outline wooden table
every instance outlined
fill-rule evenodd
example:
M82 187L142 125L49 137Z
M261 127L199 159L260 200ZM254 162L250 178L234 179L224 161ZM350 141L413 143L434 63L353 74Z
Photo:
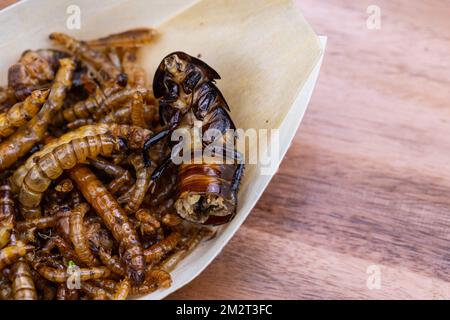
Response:
M303 0L297 3L318 34L327 35L329 40L321 75L305 118L279 170L254 210L239 231L215 261L194 281L169 297L175 299L301 299L384 298L391 299L420 298L435 299L450 298L450 155L450 21L448 17L450 6L448 1L377 0L377 4L381 9L381 30L370 30L366 27L367 7L375 1L331 0L323 1ZM13 2L0 0L0 8Z

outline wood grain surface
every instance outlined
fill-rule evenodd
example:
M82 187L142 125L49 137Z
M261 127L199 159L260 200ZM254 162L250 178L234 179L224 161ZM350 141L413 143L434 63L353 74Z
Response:
M328 45L320 78L305 118L277 174L245 223L219 256L199 277L182 289L171 295L172 299L415 299L450 299L450 155L450 38L449 1L387 0L368 1L340 0L300 0L298 6L317 33L328 36ZM381 30L369 30L366 25L367 8L372 3L381 8ZM0 0L0 8L15 2Z

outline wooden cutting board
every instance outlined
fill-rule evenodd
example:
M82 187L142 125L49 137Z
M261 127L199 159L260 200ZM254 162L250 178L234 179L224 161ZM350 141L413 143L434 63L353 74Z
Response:
M368 30L366 23L369 16L366 10L372 1L333 0L323 1L301 0L298 6L317 33L328 36L328 45L320 78L305 118L278 172L248 219L217 259L192 283L169 297L175 299L267 299L274 298L309 299L336 299L349 298L394 299L415 298L437 299L450 298L450 72L449 3L445 1L379 0L377 4L381 10L381 30ZM0 0L0 8L12 4L15 0Z

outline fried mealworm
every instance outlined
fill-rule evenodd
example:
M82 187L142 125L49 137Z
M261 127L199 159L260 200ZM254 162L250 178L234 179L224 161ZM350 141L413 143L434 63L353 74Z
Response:
M73 209L70 215L70 237L76 253L80 260L88 266L91 267L97 266L100 264L98 260L92 253L89 247L88 239L85 236L83 228L83 220L84 216L89 210L89 206L86 204L80 204Z
M125 250L123 257L126 264L129 277L136 283L140 283L144 280L145 274L145 262L142 250L142 246L137 236L136 232L131 226L126 215L123 210L114 198L92 172L86 166L77 166L69 171L71 177L77 185L85 198L90 204L101 218L107 227L112 233L115 239L121 243Z
M31 93L32 94L22 102L17 103L13 106L6 112L0 114L0 137L4 138L12 134L16 129L25 124L30 120L36 115L47 98L49 90L36 90Z
M61 107L67 91L70 86L74 67L73 61L69 59L61 59L59 68L47 99L43 106L40 110L28 123L6 139L0 143L0 170L4 170L9 168L18 160L29 152L33 146L43 139L45 135L53 113L58 111Z

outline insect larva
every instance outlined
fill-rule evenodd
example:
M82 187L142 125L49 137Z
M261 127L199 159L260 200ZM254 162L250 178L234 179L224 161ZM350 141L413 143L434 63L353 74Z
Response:
M113 194L117 193L120 188L125 185L132 181L132 177L129 171L124 169L119 166L102 159L90 160L90 163L96 168L105 171L107 174L116 177L108 185L108 190Z
M40 111L24 126L20 128L16 132L0 143L0 170L4 170L12 166L18 160L29 152L33 146L43 139L45 135L53 113L58 111L62 106L67 91L70 86L75 63L69 59L61 59L59 68L47 99Z
M67 35L62 33L55 32L50 34L49 38L54 41L68 49L72 54L77 55L83 60L94 66L98 71L99 69L103 80L113 82L118 84L122 86L126 86L126 76L124 80L124 75L120 71L114 64L110 62L108 58L101 52L93 49L88 46L83 42L77 40Z
M99 262L95 256L92 253L89 247L88 239L85 236L83 228L83 220L84 216L88 211L90 207L86 204L80 204L73 209L70 215L70 237L76 253L80 260L88 266L91 267L98 266Z
M7 277L0 276L0 300L11 300L13 297L12 292L12 288L11 283L5 278Z
M131 289L131 285L128 279L124 279L117 285L116 289L112 298L112 300L126 300L127 297Z
M147 128L148 126L146 122L145 123L144 112L144 102L142 97L140 94L136 93L133 97L131 101L131 121L132 125L139 126L137 127Z
M102 249L98 251L101 262L113 272L119 275L124 276L126 275L126 271L118 257L112 256Z
M163 216L161 220L162 224L169 227L173 227L177 226L181 224L182 220L179 216L174 214L168 213Z
M61 181L55 186L55 191L56 191L60 193L68 193L72 191L73 189L73 184L71 180L69 179L65 179Z
M109 300L112 298L112 294L102 288L93 285L88 282L82 282L80 285L82 290L88 294L92 299L97 300Z
M136 175L136 182L129 192L129 195L123 195L128 198L124 207L124 208L128 213L132 213L139 209L150 186L151 179L151 175L153 168L145 166L143 160L142 155L135 154L130 157L131 163L135 169Z
M52 227L54 227L60 218L69 217L70 212L58 212L57 214L50 216L43 217L24 221L20 221L16 223L16 230L21 231L25 231L29 229L44 229Z
M11 187L8 180L4 180L0 186L0 223L3 222L7 223L5 222L13 223L15 210L15 203L14 201L12 192Z
M200 243L202 239L211 234L211 231L207 229L201 229L194 231L186 242L183 248L175 252L170 256L163 261L159 266L160 269L169 272L173 270L179 262L191 252L193 251L196 246Z
M12 223L6 222L0 222L0 249L1 249L7 245L10 240L10 237L14 226Z
M181 233L174 231L165 238L144 251L144 255L147 263L154 264L158 262L167 254L174 250L177 245L181 239Z
M0 271L4 269L7 266L12 264L22 257L28 252L34 249L34 247L30 245L26 245L20 241L19 240L16 244L8 246L0 250Z
M147 271L146 278L145 282L138 286L132 286L131 291L131 295L141 295L148 294L154 291L159 288L165 288L170 287L172 280L170 274L163 270L153 269Z
M71 247L68 242L65 241L62 237L58 236L53 236L55 237L50 238L46 244L42 247L42 253L46 253L48 254L55 248L57 248L61 256L62 256L68 261L74 261L77 265L81 265L83 263L82 262Z
M85 198L102 219L106 226L112 233L115 239L120 242L125 250L123 258L127 266L127 273L134 283L140 283L144 280L145 274L145 259L144 261L142 246L135 231L131 226L126 215L123 210L112 195L108 191L105 187L87 167L78 165L68 172Z
M155 29L143 28L138 28L125 31L120 33L114 34L101 38L93 40L87 41L85 42L91 47L121 47L125 48L134 47L138 47L149 44L154 40L157 35L157 31Z
M104 289L108 291L109 292L113 293L116 289L118 285L119 284L115 281L110 279L96 279L94 280L90 280L90 283L94 285Z
M13 266L11 270L12 283L13 295L15 300L37 300L37 294L33 279L28 264L23 260L16 262Z
M26 175L21 186L18 198L22 215L28 219L40 215L40 204L43 194L49 186L52 181L60 176L64 171L73 167L78 163L86 161L87 157L94 158L98 155L109 155L116 151L119 151L122 147L121 141L110 135L98 135L73 140L57 147L51 152L46 154L38 159Z
M35 116L40 109L42 105L46 100L49 92L49 90L34 90L30 96L25 99L25 101L17 103L8 110L7 112L0 114L0 137L4 138L12 134L15 130L17 128L25 124Z
M55 287L54 288L53 283L44 278L35 270L31 268L29 269L33 279L35 287L38 292L38 297L39 299L48 300L52 300L56 297L57 291Z
M46 279L53 282L61 283L66 282L71 275L64 269L58 269L51 267L45 265L38 261L38 258L31 261L32 267L42 276ZM105 267L93 267L89 268L79 268L77 272L77 277L79 276L80 281L86 281L94 279L106 278L110 275L110 271Z
M78 300L79 298L78 290L76 289L69 289L65 283L59 283L58 286L56 295L56 299L59 300Z
M15 171L10 179L13 192L18 193L28 172L36 165L36 161L48 154L54 152L55 149L62 145L69 144L72 140L105 134L109 134L121 139L126 139L129 148L141 149L146 139L151 135L151 131L137 127L125 125L111 124L96 124L94 125L88 125L69 132L45 145L45 147L28 158L25 163L16 170Z

